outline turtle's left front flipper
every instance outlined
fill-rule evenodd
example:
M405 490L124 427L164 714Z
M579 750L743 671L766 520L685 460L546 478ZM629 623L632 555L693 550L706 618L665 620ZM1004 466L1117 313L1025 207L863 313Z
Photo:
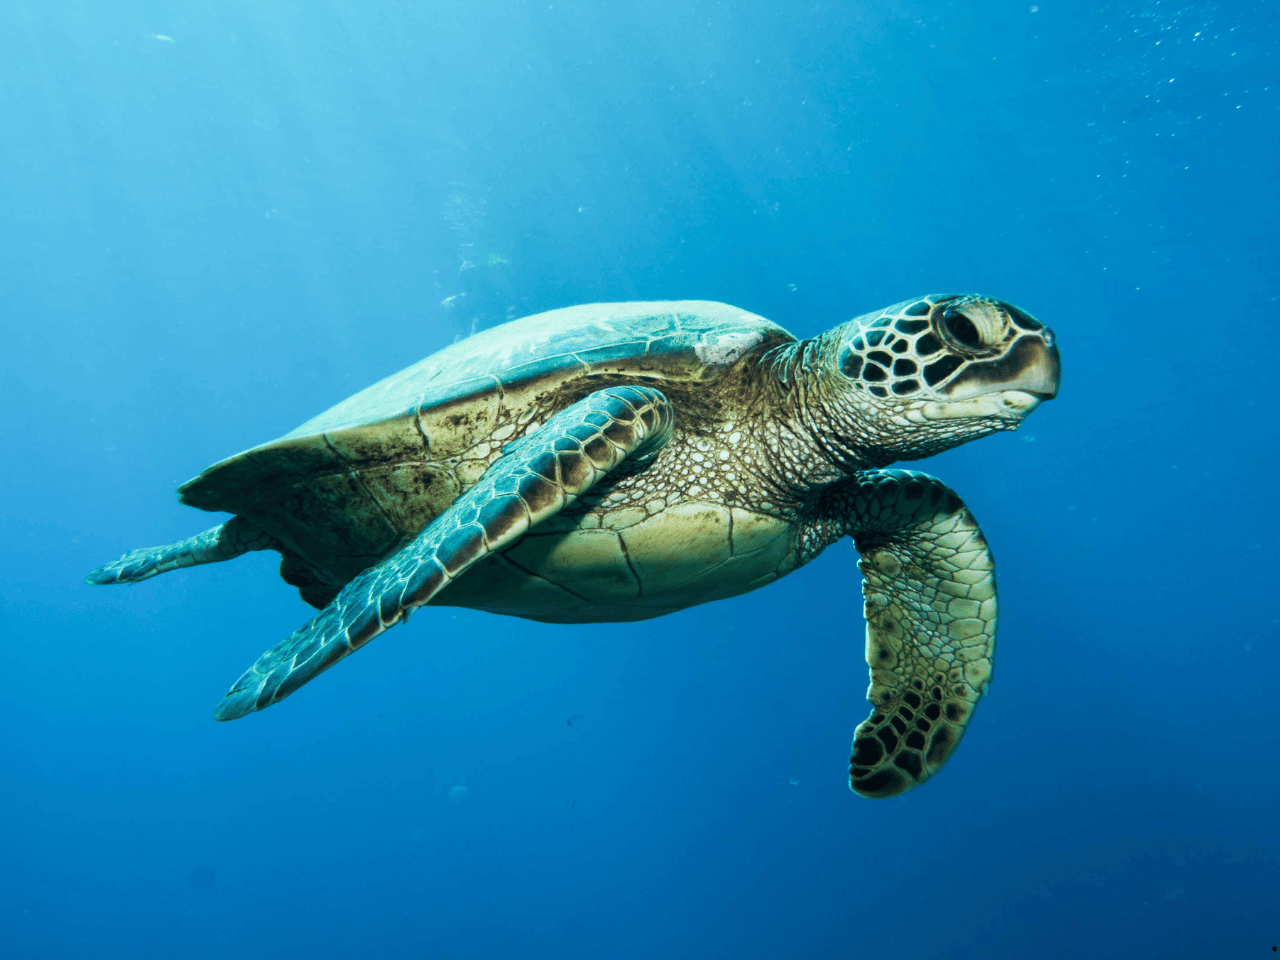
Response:
M278 701L427 602L479 560L515 541L534 525L564 509L625 460L654 457L670 436L674 412L663 394L650 388L623 386L598 390L550 418L541 428L508 448L480 479L400 551L358 575L304 627L266 653L239 678L214 712L218 720L236 719Z
M850 788L865 797L897 796L928 779L940 769L956 747L991 677L997 620L994 562L978 524L957 495L933 476L906 470L876 470L858 474L835 495L862 558L858 566L865 576L866 657L872 680L867 694L874 711L855 731L850 770Z

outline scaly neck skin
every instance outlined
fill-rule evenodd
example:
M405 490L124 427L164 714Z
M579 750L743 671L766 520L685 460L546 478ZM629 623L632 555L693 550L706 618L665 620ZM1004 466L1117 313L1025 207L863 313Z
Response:
M758 474L777 500L795 509L809 503L827 487L857 471L885 466L898 458L875 445L878 432L860 412L849 390L834 390L828 374L831 345L821 336L776 347L760 361L766 412L753 436Z

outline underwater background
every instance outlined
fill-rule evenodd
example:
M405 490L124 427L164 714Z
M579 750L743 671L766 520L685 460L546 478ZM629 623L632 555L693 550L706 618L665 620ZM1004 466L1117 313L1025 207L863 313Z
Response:
M8 0L0 11L0 450L0 613L4 732L0 740L0 957L881 958L1242 958L1271 956L1280 939L1277 522L1279 12L1274 2L615 2ZM962 745L940 776L897 800L865 801L846 787L849 740L868 711L857 554L847 540L780 584L642 624L561 627L447 608L427 609L281 706L230 725L210 711L248 664L312 615L266 553L111 590L85 585L83 575L127 549L178 540L217 521L178 503L173 489L212 462L283 433L346 396L475 330L542 310L592 301L693 298L729 301L805 335L924 292L970 291L1010 299L1056 329L1064 361L1063 391L1021 428L917 464L955 487L981 522L999 563L1002 619L995 679Z

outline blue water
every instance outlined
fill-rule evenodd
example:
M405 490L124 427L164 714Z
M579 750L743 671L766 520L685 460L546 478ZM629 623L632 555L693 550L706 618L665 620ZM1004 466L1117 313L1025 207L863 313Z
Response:
M5 689L0 757L0 956L7 958L1066 958L1262 958L1280 941L1276 416L1280 98L1276 4L1178 2L585 2L8 0L0 11L0 450L0 661ZM705 298L738 304L805 336L917 293L974 290L1013 300L1058 331L1064 388L1022 427L920 464L959 490L983 525L1000 565L1001 639L993 689L945 772L901 799L864 801L846 788L849 736L868 711L856 555L847 541L783 582L742 597L636 625L563 628L451 609L428 609L271 711L224 725L210 711L243 668L311 615L265 553L116 589L86 586L83 574L129 548L177 540L210 524L172 491L211 462L283 433L356 390L479 328L546 309L595 300Z

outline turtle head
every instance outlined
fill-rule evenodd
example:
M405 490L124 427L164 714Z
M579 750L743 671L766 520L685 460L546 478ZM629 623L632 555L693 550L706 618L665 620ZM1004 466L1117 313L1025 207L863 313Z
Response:
M1013 429L1043 401L1057 396L1060 376L1060 359L1053 332L1027 313L1006 302L978 295L930 295L857 318L823 335L821 377L833 427L852 417L850 443L878 461L921 458L1000 430Z

